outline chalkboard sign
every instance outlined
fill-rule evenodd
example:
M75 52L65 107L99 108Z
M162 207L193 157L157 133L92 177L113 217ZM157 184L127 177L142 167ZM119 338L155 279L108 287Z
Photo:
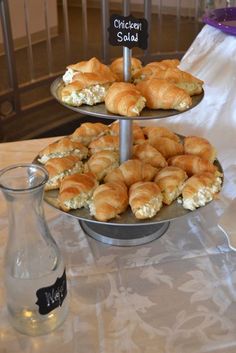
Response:
M36 294L38 299L36 303L39 307L39 312L41 315L45 315L60 306L62 306L62 304L67 294L67 290L66 273L64 269L64 272L62 276L55 281L55 283L50 286L41 288L37 290Z
M114 46L124 46L130 49L134 47L138 47L142 49L147 49L148 41L148 23L146 19L139 19L135 18L131 15L126 17L118 15L111 15L110 20L110 27L108 28L109 34L109 43Z

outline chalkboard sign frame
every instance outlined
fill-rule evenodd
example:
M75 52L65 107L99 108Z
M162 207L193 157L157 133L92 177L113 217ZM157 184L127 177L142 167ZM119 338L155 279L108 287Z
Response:
M114 14L110 16L110 25L108 29L109 35L109 43L114 46L123 46L132 49L133 47L137 47L141 49L146 50L148 46L148 21L144 18L136 18L131 15L127 16L123 16Z

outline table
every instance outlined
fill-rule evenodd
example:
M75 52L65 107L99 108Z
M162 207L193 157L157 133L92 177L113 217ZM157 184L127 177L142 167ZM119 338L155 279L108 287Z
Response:
M202 114L197 120L192 118L200 111L183 114L182 124L179 116L164 123L179 133L205 135L209 134L219 152L219 159L225 171L224 187L218 198L207 206L187 216L172 221L169 228L161 238L145 245L134 247L118 247L102 244L84 234L77 220L45 204L46 217L52 234L62 251L65 259L69 283L70 303L70 312L64 324L57 330L49 335L38 337L29 337L19 334L11 328L7 320L3 284L0 280L0 353L33 353L40 352L55 353L59 352L78 353L207 353L236 353L236 253L230 248L224 232L218 226L219 221L236 196L235 175L235 143L231 128L235 125L233 111L227 110L227 126L221 123L226 117L226 111L218 110L218 121L209 116L208 125L203 122L212 98L211 81L209 77L206 100L201 108ZM13 163L32 161L41 149L57 138L43 139L0 144L0 168ZM3 259L4 249L7 239L7 220L6 205L1 193L0 200L0 279L3 273ZM219 38L219 43L228 42L228 37L216 29L205 26L193 46L200 47L199 55L201 56L201 37L210 36L215 46L214 38ZM206 56L199 61L194 52L191 63L200 72ZM189 65L192 48L180 64ZM234 216L230 216L227 222L228 229L233 229ZM224 127L231 131L227 137ZM217 130L216 123L221 127L221 132ZM219 98L217 109L222 102ZM220 135L220 140L215 137Z
M5 305L3 283L0 281L0 353L25 352L92 352L96 353L147 352L187 353L202 352L235 352L236 346L236 287L236 253L229 248L226 236L217 226L217 221L227 205L227 196L223 190L219 198L215 202L188 216L173 221L165 234L160 239L142 246L124 248L105 245L90 238L83 233L77 220L60 212L45 204L45 211L51 232L64 254L69 282L70 302L70 313L64 324L56 331L46 336L31 338L15 332L8 323ZM32 161L40 149L57 138L44 139L0 144L0 153L1 167L14 163ZM1 193L0 200L0 276L3 274L2 260L7 239L7 222L6 205ZM226 188L229 182L226 174L225 179Z

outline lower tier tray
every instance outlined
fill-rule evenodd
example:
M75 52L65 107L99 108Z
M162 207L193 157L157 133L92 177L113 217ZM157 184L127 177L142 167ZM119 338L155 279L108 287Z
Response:
M167 206L164 205L158 213L152 219L139 220L134 217L130 207L123 213L119 217L106 222L97 221L93 216L91 216L87 208L83 208L66 212L59 208L58 197L58 189L44 192L44 200L50 205L58 209L59 211L71 216L77 218L84 232L91 237L101 242L112 245L119 246L133 246L145 244L158 238L164 234L168 228L170 222L177 218L187 215L196 211L191 211L183 208L183 207L176 199L171 205ZM223 170L218 160L216 160L215 164L220 172L223 174Z
M85 221L90 223L107 225L114 226L126 226L145 225L162 223L168 221L184 216L192 212L183 208L183 206L175 200L171 205L167 206L163 206L159 212L151 219L140 220L136 219L132 212L130 207L126 208L128 209L118 217L106 222L97 221L89 212L88 208L82 208L74 210L69 210L71 211L65 213L69 215L77 218L80 220ZM57 198L58 194L58 190L52 190L50 191L46 191L44 195L44 200L50 205L56 208L62 212L64 212L59 208L59 204Z

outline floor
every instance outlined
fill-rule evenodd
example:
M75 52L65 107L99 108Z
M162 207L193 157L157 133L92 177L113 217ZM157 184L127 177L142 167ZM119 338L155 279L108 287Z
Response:
M192 18L182 18L180 25L177 28L176 17L169 15L163 16L163 20L161 30L157 15L153 13L152 18L152 26L149 49L151 53L178 52L185 52L188 48L202 27L202 22L195 23ZM67 124L67 117L58 119L58 126L56 116L52 123L44 124L33 131L30 123L28 129L17 135L10 135L15 124L14 120L6 122L6 128L4 140L19 139L26 138L47 136L51 136L70 133L84 118L71 118ZM69 7L69 14L70 38L70 63L79 61L83 59L85 54L81 35L82 31L82 19L81 8L77 7ZM90 9L88 15L89 39L87 45L87 58L94 56L101 58L101 14L99 9ZM58 5L58 11L59 31L58 35L52 39L53 67L53 73L64 72L66 65L66 60L64 38L64 30L62 8ZM43 76L48 76L48 66L46 46L45 42L34 44L33 49L34 64L33 69L34 74L33 81ZM31 80L30 75L27 49L23 48L15 52L16 66L19 84L25 84ZM21 101L23 106L27 106L37 101L50 97L50 83L31 90L21 95ZM0 79L0 94L8 88L8 79L6 67L5 57L1 55L0 60L1 81ZM32 113L32 118L28 115L27 122L31 120L38 121L45 119L45 116L53 114L51 110L38 108L37 112ZM122 48L109 46L109 53L111 58L122 55ZM57 106L54 113L60 115L66 114L64 107ZM132 54L135 56L140 54L140 49L134 48ZM140 14L134 14L134 16L140 17ZM177 29L180 33L177 39ZM74 112L70 112L73 116L75 116ZM19 117L18 121L23 118Z

